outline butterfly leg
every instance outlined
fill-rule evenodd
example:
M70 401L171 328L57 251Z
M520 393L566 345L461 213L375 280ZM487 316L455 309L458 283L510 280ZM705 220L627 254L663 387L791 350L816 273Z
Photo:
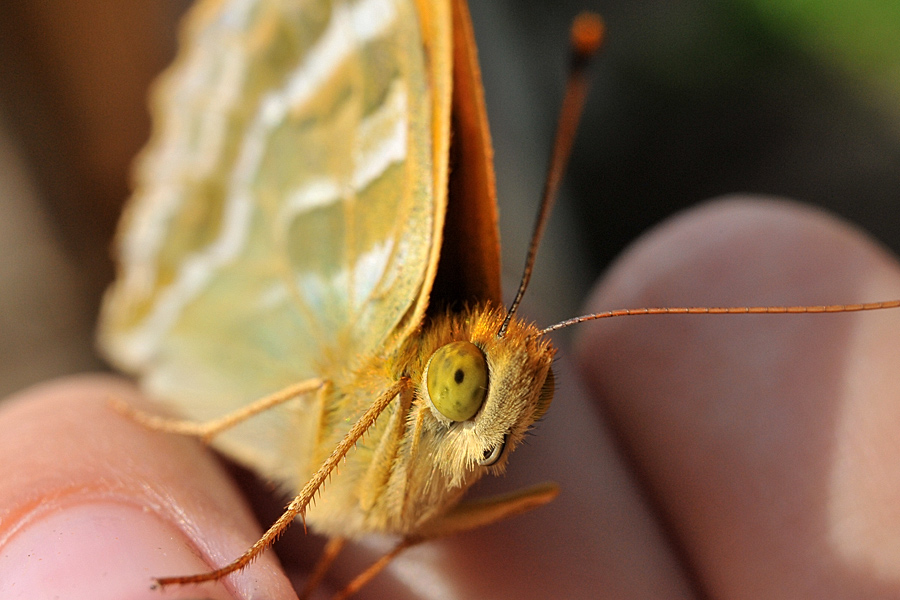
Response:
M320 583L338 555L345 545L347 540L343 537L332 537L327 543L315 567L306 582L302 591L299 595L299 600L307 600Z
M304 513L309 503L322 485L328 478L332 472L392 401L399 395L407 392L411 385L408 378L402 378L381 394L351 428L325 461L292 501L278 520L264 533L262 537L238 558L225 566L210 572L195 575L158 578L156 581L159 586L178 584L200 583L220 579L245 567L276 540L279 535L289 526L296 517Z
M386 568L391 561L403 551L426 540L422 538L405 538L392 550L383 556L356 577L342 590L333 596L331 600L345 600L354 594Z
M270 395L259 399L233 412L216 419L200 423L157 416L134 408L129 404L117 398L110 399L111 405L115 410L148 428L157 431L197 437L206 442L222 431L238 424L253 416L299 396L322 388L326 383L320 379L310 379L289 386Z
M355 578L339 593L331 600L344 600L355 593L384 569L398 555L404 550L423 542L464 532L497 522L541 506L553 500L560 490L555 483L543 483L504 495L461 503L446 515L415 536L406 537L392 550L383 556Z
M505 494L487 498L462 502L444 516L428 524L427 528L417 534L423 538L430 539L444 537L482 527L534 509L552 501L559 493L558 484L546 482Z

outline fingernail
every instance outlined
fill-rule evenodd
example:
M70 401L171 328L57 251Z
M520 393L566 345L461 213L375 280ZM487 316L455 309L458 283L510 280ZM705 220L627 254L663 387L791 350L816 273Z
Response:
M11 537L0 549L0 599L64 598L71 600L121 600L155 600L181 598L223 600L235 598L222 582L152 590L153 577L204 572L211 569L181 531L153 513L134 506L107 502L69 506L39 518Z

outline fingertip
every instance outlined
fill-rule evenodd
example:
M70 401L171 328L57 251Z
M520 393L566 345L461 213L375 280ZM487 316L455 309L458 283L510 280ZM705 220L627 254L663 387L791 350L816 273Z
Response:
M89 501L60 507L33 515L3 546L0 564L0 596L9 599L66 597L72 600L114 598L189 598L235 599L222 582L182 589L172 589L163 594L153 586L153 577L186 569L199 572L209 568L189 540L177 529L151 512L123 502Z
M213 455L193 440L152 432L110 409L110 398L146 403L131 384L110 376L84 376L52 382L26 390L4 404L0 412L0 503L7 510L0 522L0 550L5 568L13 569L14 576L0 578L11 597L41 597L57 588L64 597L119 598L161 597L159 591L150 591L153 577L202 572L229 562L258 539L260 531L244 502ZM168 588L162 597L243 598L264 590L268 598L295 598L274 557L265 553L255 565L216 584Z
M900 327L899 311L829 315L696 315L636 317L597 323L581 331L577 349L582 372L673 535L712 597L753 589L760 598L775 594L855 597L896 594L900 573L890 558L900 552L900 512L893 497L900 461L891 424L900 420L896 391L900 350L894 340ZM640 240L612 267L591 298L591 310L659 306L733 306L839 304L887 300L900 296L900 268L892 256L860 230L819 210L784 201L734 198L702 206L670 220ZM755 574L770 573L763 582Z
M783 199L749 196L728 196L676 215L640 238L615 261L594 288L587 303L587 312L622 308L711 306L819 305L884 300L892 297L896 260L861 230L819 209ZM597 342L618 333L655 330L645 341L661 340L660 333L699 322L705 325L737 322L734 317L673 319L666 316L612 319L585 326L577 334L576 352L584 371L591 373L603 354L596 351Z

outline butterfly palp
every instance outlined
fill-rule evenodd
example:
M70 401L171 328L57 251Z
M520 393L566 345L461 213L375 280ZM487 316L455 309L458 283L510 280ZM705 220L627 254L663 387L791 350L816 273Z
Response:
M477 346L467 341L458 341L444 345L433 353L426 368L425 377L427 390L432 407L445 419L456 422L472 419L481 407L487 394L488 373L487 364L484 354Z
M479 465L484 466L490 466L496 463L500 458L507 443L508 435L505 435L501 443L494 446L485 451L482 457L478 462Z

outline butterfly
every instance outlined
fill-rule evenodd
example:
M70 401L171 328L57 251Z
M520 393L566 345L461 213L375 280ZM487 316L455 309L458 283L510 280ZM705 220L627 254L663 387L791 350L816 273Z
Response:
M264 0L221 2L198 2L184 24L181 54L159 82L154 97L155 133L137 162L135 193L124 214L118 237L119 276L104 300L99 338L108 358L120 368L137 375L145 389L190 422L214 425L201 431L144 417L149 426L204 435L220 451L298 495L288 512L242 561L206 577L219 577L250 561L294 516L336 541L381 532L401 536L401 547L481 526L552 500L558 488L542 484L492 502L460 503L465 492L486 473L502 473L512 451L548 409L554 392L553 347L539 329L502 308L499 278L499 248L490 142L470 21L464 1L371 0L299 3Z
M380 0L293 3L268 0L198 3L185 25L181 55L157 87L154 136L138 162L135 195L125 213L119 236L119 277L105 300L99 338L109 358L123 370L138 374L145 388L191 422L213 426L198 428L140 417L153 427L208 436L217 449L298 495L288 511L244 558L200 578L218 577L244 565L296 516L337 542L377 532L398 535L397 552L420 541L471 529L551 501L558 488L538 485L493 502L466 503L464 492L486 473L501 473L528 430L549 408L554 392L553 351L546 332L514 316L517 300L508 311L501 304L491 151L471 30L464 2ZM177 577L165 581L190 582L199 578Z

